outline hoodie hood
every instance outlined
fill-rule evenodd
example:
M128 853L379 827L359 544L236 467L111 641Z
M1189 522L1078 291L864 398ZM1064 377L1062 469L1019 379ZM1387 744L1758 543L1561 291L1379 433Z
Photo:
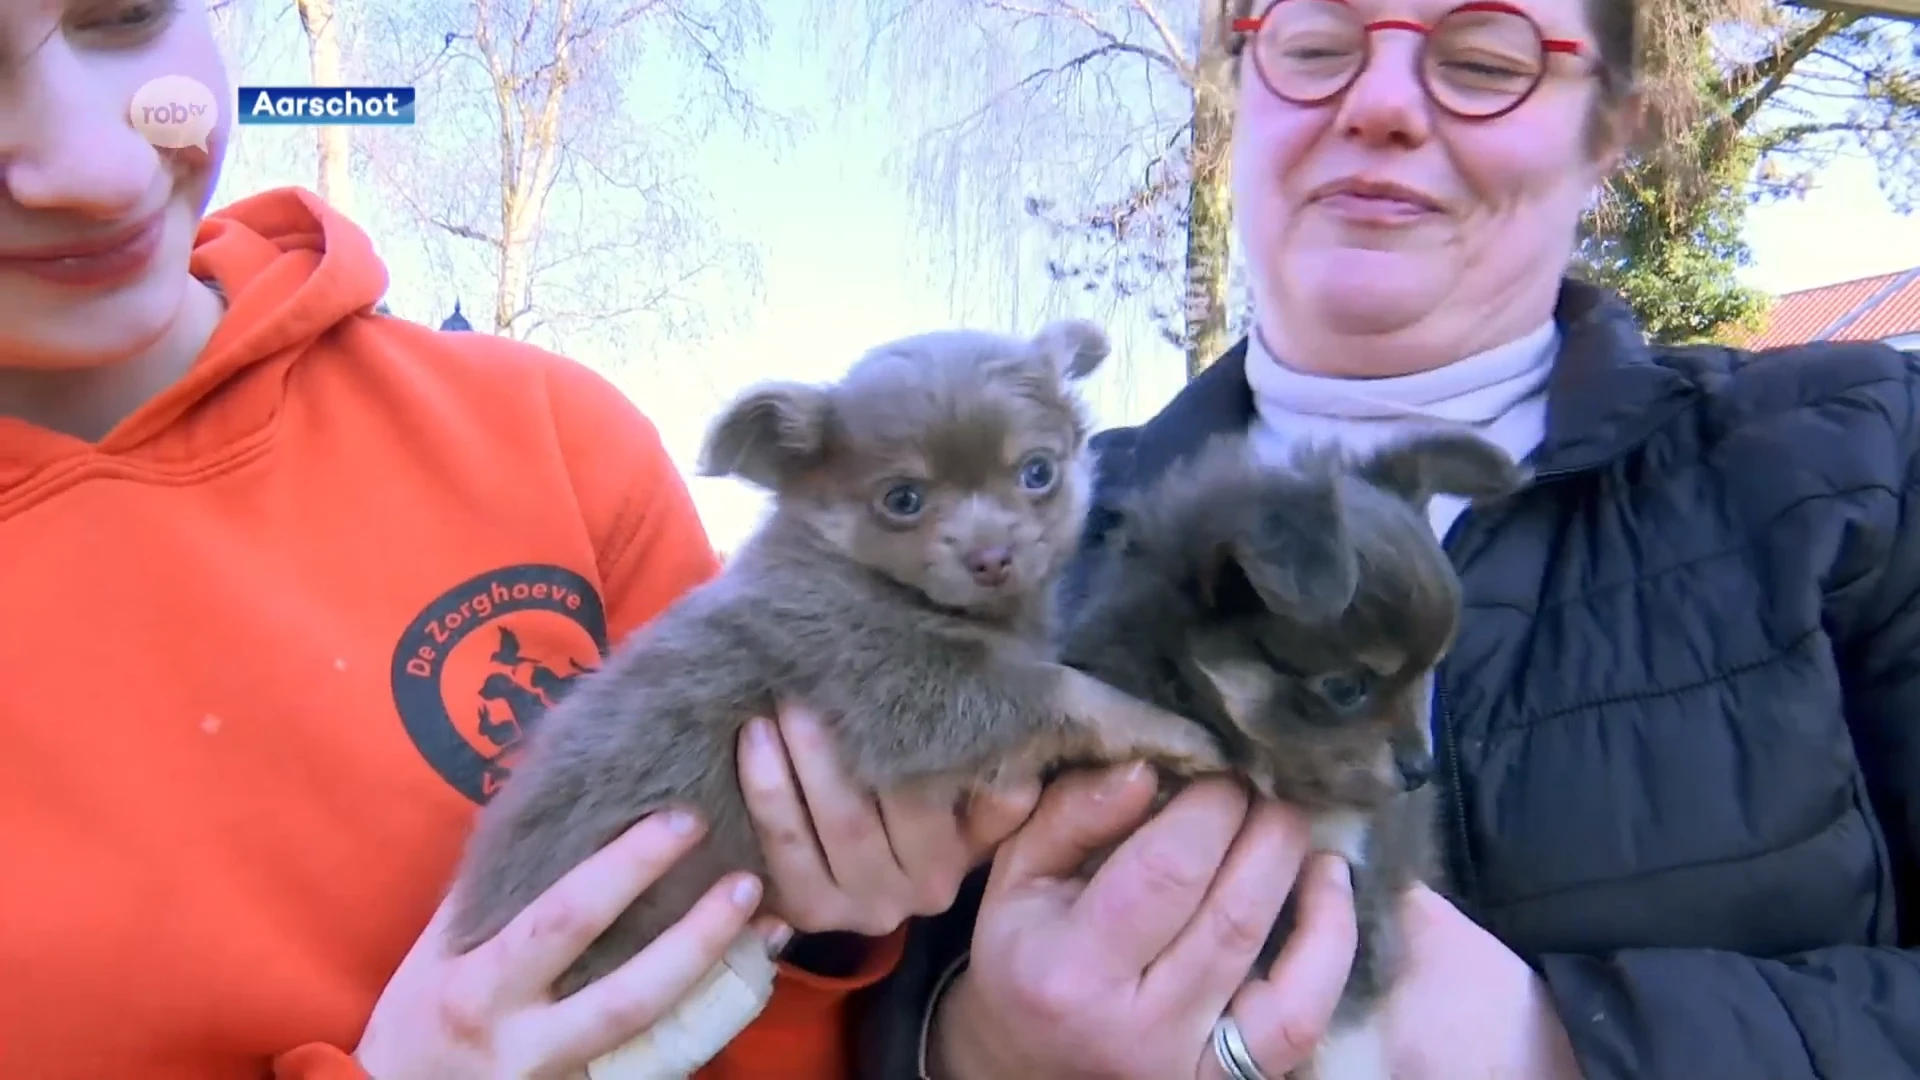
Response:
M180 380L138 409L95 446L18 423L0 422L0 488L21 480L18 470L38 471L56 458L80 455L109 455L175 470L244 439L270 424L279 406L289 370L322 337L348 319L369 313L387 290L388 274L365 233L310 192L288 187L253 196L209 216L199 229L190 265L192 275L215 286L227 298L227 310L199 357Z
M190 265L193 276L216 286L228 301L228 311L188 375L125 424L152 431L163 428L242 374L264 365L282 369L298 359L323 335L351 317L369 314L388 289L388 274L365 232L310 192L293 187L253 196L207 218L200 229Z

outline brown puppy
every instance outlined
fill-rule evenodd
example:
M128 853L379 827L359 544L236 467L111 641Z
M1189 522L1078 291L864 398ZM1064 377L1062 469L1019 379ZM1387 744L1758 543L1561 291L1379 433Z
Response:
M1090 597L1066 632L1062 660L1130 694L1202 722L1221 740L1231 766L1267 796L1302 807L1313 816L1316 846L1344 855L1352 867L1360 936L1355 963L1331 1031L1312 1065L1291 1074L1303 1080L1389 1080L1389 1071L1372 1020L1392 983L1400 953L1399 902L1417 882L1441 887L1434 831L1429 724L1433 669L1451 643L1460 614L1460 588L1453 567L1431 532L1425 506L1436 493L1486 499L1516 491L1527 477L1500 448L1468 434L1434 434L1412 438L1363 456L1307 449L1285 467L1255 464L1243 438L1221 438L1130 502L1091 581ZM1259 959L1264 973L1294 923L1290 901Z
M744 724L782 700L808 703L825 716L850 775L876 792L909 783L946 783L960 795L1004 775L1034 773L1055 761L1155 757L1189 770L1219 765L1218 749L1203 728L1128 698L1054 661L1049 613L1053 583L1076 549L1088 498L1087 420L1070 384L1092 372L1110 351L1106 336L1091 323L1054 323L1030 341L962 330L911 337L871 351L835 386L772 383L749 390L715 423L702 456L705 475L737 475L776 493L774 512L717 579L690 594L623 645L542 720L513 779L482 815L456 888L455 944L469 948L489 938L563 874L644 815L675 804L694 808L710 828L703 843L630 907L555 985L563 996L612 971L672 925L725 873L767 871L737 780L736 747ZM774 974L761 944L745 935L705 988L622 1057L622 1076L684 1077L712 1056L764 1005Z

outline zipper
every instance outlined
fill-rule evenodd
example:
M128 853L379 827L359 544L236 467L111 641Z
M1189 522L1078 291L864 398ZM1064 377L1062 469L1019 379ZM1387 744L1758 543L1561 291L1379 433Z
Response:
M1461 762L1457 735L1453 728L1444 678L1436 678L1436 703L1445 764L1443 796L1450 812L1453 831L1448 860L1452 890L1458 902L1465 902L1477 892L1471 879L1472 865L1466 854L1470 837L1464 800L1461 796Z
M1442 784L1441 799L1447 809L1453 831L1446 858L1451 897L1458 904L1470 904L1478 898L1473 863L1469 855L1470 831L1462 789L1462 769L1459 736L1453 721L1447 686L1450 663L1444 659L1435 672L1436 741L1446 767L1441 775ZM1460 563L1454 557L1471 530L1473 510L1470 506L1462 509L1441 545L1459 569ZM1588 470L1579 467L1537 473L1527 488L1539 487Z
M1436 747L1446 764L1440 775L1440 800L1447 805L1453 836L1446 853L1453 899L1464 906L1477 900L1478 889L1469 849L1470 835L1467 811L1461 789L1462 770L1459 738L1453 722L1446 687L1449 663L1443 660L1435 672ZM1575 465L1537 471L1521 493L1578 475L1598 472L1623 459L1699 396L1691 391L1674 395L1661 402L1648 402L1639 414L1635 428L1600 457ZM1462 565L1457 553L1465 546L1459 542L1471 532L1473 510L1464 507L1440 544L1458 570ZM1572 328L1563 326L1562 349Z

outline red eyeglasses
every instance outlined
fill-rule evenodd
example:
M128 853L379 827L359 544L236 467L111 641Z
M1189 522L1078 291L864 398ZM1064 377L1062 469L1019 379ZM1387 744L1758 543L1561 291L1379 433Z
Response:
M1549 55L1587 56L1588 48L1576 40L1547 38L1537 23L1520 8L1497 0L1470 0L1449 10L1430 26L1409 20L1391 19L1366 22L1346 0L1276 0L1259 17L1235 19L1232 29L1251 35L1252 59L1263 84L1280 99L1304 106L1321 105L1343 94L1358 79L1370 60L1373 33L1394 29L1420 35L1418 70L1423 89L1438 108L1462 119L1487 120L1508 114L1525 102L1545 79Z

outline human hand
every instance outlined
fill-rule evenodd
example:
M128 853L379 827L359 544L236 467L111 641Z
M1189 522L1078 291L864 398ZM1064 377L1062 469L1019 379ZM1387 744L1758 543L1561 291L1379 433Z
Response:
M380 996L354 1058L378 1080L458 1076L544 1080L581 1075L591 1062L648 1030L672 1009L724 957L730 943L745 929L760 899L761 884L750 875L732 875L717 883L678 923L616 971L555 1003L550 985L625 908L695 844L704 830L688 815L671 813L648 816L560 879L493 938L461 956L453 953L444 935L454 901L443 902ZM759 929L772 940L785 930L768 919Z
M940 913L950 907L966 874L1026 820L1039 796L1038 784L978 794L961 808L951 787L909 788L876 796L859 788L847 773L821 719L798 705L781 707L778 721L756 720L742 733L739 770L744 796L767 859L772 908L799 932L848 931L871 937L888 935L910 916Z
M1544 983L1518 956L1429 888L1418 887L1403 902L1402 913L1407 950L1405 967L1386 1005L1385 1025L1395 1080L1453 1080L1460 1077L1525 1078L1529 1080L1581 1080L1582 1074Z
M1244 791L1224 779L1196 782L1143 825L1156 790L1153 770L1133 765L1101 774L1067 776L1049 787L1032 818L997 854L976 925L970 966L945 997L934 1020L931 1053L936 1075L961 1080L1030 1076L1221 1080L1224 1075L1210 1049L1210 1032L1224 1012L1231 1012L1263 1072L1278 1078L1308 1059L1326 1028L1351 968L1357 933L1347 865L1331 855L1309 858L1309 827L1302 815L1284 806L1250 803ZM1248 975L1290 890L1300 891L1297 926L1269 972ZM1137 828L1087 882L1076 876L1086 857Z

